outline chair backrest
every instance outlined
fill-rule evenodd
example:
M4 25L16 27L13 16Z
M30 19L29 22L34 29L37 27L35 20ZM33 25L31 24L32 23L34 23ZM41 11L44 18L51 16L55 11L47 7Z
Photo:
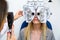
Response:
M26 27L27 27L28 24L25 20L22 24L21 29L22 29ZM52 30L52 26L50 22L48 20L46 23L48 28Z

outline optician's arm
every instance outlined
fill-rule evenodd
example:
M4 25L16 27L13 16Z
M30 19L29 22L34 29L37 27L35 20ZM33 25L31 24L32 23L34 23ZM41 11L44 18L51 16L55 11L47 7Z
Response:
M16 20L20 17L23 16L23 11L19 11L15 14L14 19L15 20Z

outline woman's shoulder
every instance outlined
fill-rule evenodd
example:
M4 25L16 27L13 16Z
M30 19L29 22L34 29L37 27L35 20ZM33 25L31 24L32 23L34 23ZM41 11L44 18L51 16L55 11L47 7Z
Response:
M19 35L20 33L18 40L24 40L24 33L26 28L22 28L24 29L21 29Z
M47 32L46 30L47 34L53 34L53 30L52 30L48 28L47 27Z
M51 29L47 28L47 32L46 30L47 34L52 34L53 32ZM20 31L21 33L26 32L24 31L28 28L26 27L24 28Z
M47 28L46 36L48 40L53 39L51 40L55 40L55 38L52 30L48 29Z
M27 27L26 27L22 29L21 28L20 32L21 36L22 34L23 36L26 31Z
M28 27L26 27L22 29L21 28L20 32L26 32L28 29Z

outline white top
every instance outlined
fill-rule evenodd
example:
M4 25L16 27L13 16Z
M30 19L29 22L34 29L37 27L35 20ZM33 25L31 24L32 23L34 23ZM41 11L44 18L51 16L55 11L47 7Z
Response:
M8 25L9 24L5 23L3 28L1 32L0 33L0 40L6 40L7 38L7 37Z

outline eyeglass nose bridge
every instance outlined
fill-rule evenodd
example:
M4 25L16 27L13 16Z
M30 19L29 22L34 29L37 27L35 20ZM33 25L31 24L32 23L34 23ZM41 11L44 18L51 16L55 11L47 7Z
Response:
M34 16L35 17L37 17L38 16L36 12Z

